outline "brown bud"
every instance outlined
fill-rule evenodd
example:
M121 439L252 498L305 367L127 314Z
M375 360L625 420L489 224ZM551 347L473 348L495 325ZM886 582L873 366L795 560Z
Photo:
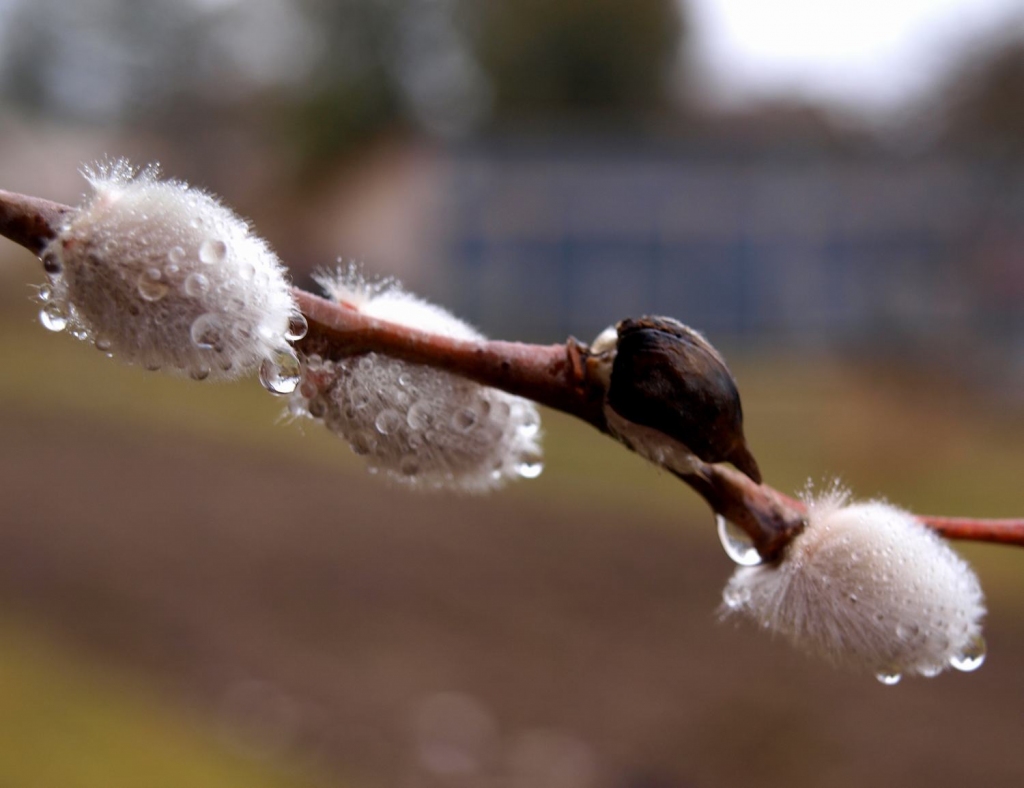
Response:
M740 397L733 377L721 356L698 332L669 317L644 317L624 320L617 325L618 336L606 404L623 421L644 428L646 449L642 448L610 419L610 428L635 448L657 462L673 452L652 451L650 436L654 430L707 463L730 462L756 482L761 483L761 474L744 438Z

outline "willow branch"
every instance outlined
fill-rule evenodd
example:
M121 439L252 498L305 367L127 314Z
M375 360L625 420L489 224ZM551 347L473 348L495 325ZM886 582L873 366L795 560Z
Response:
M604 389L600 379L590 373L589 348L571 337L566 343L546 346L500 341L470 341L458 340L371 318L347 306L295 288L293 294L310 327L307 335L297 345L302 353L334 360L371 352L437 368L528 399L576 417L607 434L608 430L604 415ZM790 539L805 526L806 505L766 485L760 485L727 465L697 462L695 472L675 474L709 504L713 511L729 519L749 534L761 554L769 559L777 557ZM39 255L44 249L72 208L58 203L0 190L0 234ZM920 516L919 520L945 537L1024 546L1024 520L990 520Z

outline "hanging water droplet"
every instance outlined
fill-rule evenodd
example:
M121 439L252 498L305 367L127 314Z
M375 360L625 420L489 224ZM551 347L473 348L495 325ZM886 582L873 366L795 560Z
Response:
M193 380L200 381L204 380L210 376L210 370L207 366L190 370L190 376Z
M196 318L192 323L190 329L190 336L193 342L197 347L205 349L213 349L221 343L222 337L222 324L219 316L213 313L206 313Z
M301 365L294 351L289 347L274 349L272 357L265 359L260 368L259 377L261 384L271 393L279 395L285 395L293 393L301 381Z
M211 238L203 241L200 246L198 254L200 261L206 264L213 264L222 262L226 258L227 252L227 246L224 241L216 238Z
M58 305L51 303L45 306L39 313L39 319L42 325L47 329L51 331L58 332L63 331L67 325L67 317Z
M285 338L290 341L294 341L301 340L306 334L308 330L308 324L306 318L301 314L295 314L290 317L287 330L286 329Z
M986 643L983 637L979 634L974 637L960 653L952 657L949 662L954 669L965 672L971 672L981 667L985 660L986 656Z
M63 267L59 257L52 251L45 254L42 258L43 267L45 272L51 276L55 277L60 275L62 273Z
M53 293L52 288L48 285L43 285L38 288L37 295L40 302L49 302L53 297Z
M433 415L428 402L423 399L412 404L408 411L407 420L409 427L414 430L423 430L429 427L433 419Z
M520 457L515 466L515 473L522 478L529 479L534 479L539 477L543 471L544 467L542 459L540 456L534 453L529 453Z
M451 424L454 429L463 433L468 432L473 429L478 420L476 412L470 408L461 408L452 415Z
M881 672L876 675L877 680L881 683L887 686L892 686L898 684L902 678L902 674L898 672Z
M168 285L162 281L162 272L157 268L150 268L139 277L137 287L139 295L145 300L150 301L157 301L164 297L168 291Z
M374 422L377 431L383 435L388 435L394 432L401 427L405 420L397 411L390 409L385 409L378 414Z
M183 247L179 246L175 246L167 253L167 258L170 263L176 265L181 263L185 259L186 253Z
M111 340L106 337L99 337L95 339L94 344L97 350L105 353L111 350L112 344Z
M519 435L524 438L532 438L538 434L540 427L540 420L538 415L534 410L530 409L524 414L524 418L518 429Z
M720 541L728 557L736 563L742 566L755 566L760 564L763 560L755 547L752 539L741 529L722 515L716 515L717 529Z
M193 272L186 277L183 287L186 294L191 297L197 297L205 293L209 288L209 279L204 275L197 272Z
M934 665L927 665L917 668L920 675L926 678L934 678L943 672L945 666L940 664Z
M723 591L723 603L731 610L737 610L743 607L751 599L751 591L747 586L729 584Z

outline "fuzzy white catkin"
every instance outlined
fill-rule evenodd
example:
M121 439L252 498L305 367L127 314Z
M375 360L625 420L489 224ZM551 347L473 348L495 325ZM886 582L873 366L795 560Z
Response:
M92 192L70 216L41 256L51 281L40 290L42 323L53 330L68 328L75 336L95 342L96 347L130 363L181 371L197 379L237 377L268 360L288 366L295 355L286 342L303 322L291 296L284 268L264 241L250 232L250 226L215 198L177 180L158 180L154 169L137 174L125 161L86 171Z
M985 613L982 591L974 572L942 539L908 513L884 502L848 503L846 493L835 491L809 502L808 528L792 540L779 564L738 568L724 591L725 611L750 617L768 631L782 635L800 649L845 667L872 672L890 684L902 674L936 675L950 665L962 666L982 657L981 620Z
M417 489L453 489L468 492L484 492L517 477L533 478L541 472L540 421L536 406L529 401L431 368L371 353L337 363L307 358L302 382L292 401L292 412L320 419L329 429L347 441L355 453L363 457L373 473L379 472L397 483ZM484 339L480 333L442 309L407 293L393 283L369 284L353 269L317 278L329 296L375 318L466 341Z

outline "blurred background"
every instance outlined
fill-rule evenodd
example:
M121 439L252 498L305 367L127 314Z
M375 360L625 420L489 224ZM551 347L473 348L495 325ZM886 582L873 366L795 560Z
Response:
M357 259L373 274L394 275L497 337L548 342L591 337L626 315L668 313L702 330L727 354L743 393L748 435L768 482L790 493L840 476L861 496L881 496L920 512L1020 517L1024 508L1024 10L1016 0L633 0L179 0L0 0L0 187L73 203L84 193L80 165L122 155L214 191L256 224L305 286L314 270ZM348 449L317 426L282 423L283 406L254 385L204 386L121 367L82 343L41 330L31 296L43 273L29 253L0 242L0 784L22 786L344 786L348 788L680 788L694 786L1020 785L1024 777L1024 557L1013 549L964 546L989 596L989 661L980 672L882 686L871 678L835 672L746 627L717 621L720 590L731 570L705 507L688 491L579 423L548 413L545 475L488 498L420 497L370 482Z

